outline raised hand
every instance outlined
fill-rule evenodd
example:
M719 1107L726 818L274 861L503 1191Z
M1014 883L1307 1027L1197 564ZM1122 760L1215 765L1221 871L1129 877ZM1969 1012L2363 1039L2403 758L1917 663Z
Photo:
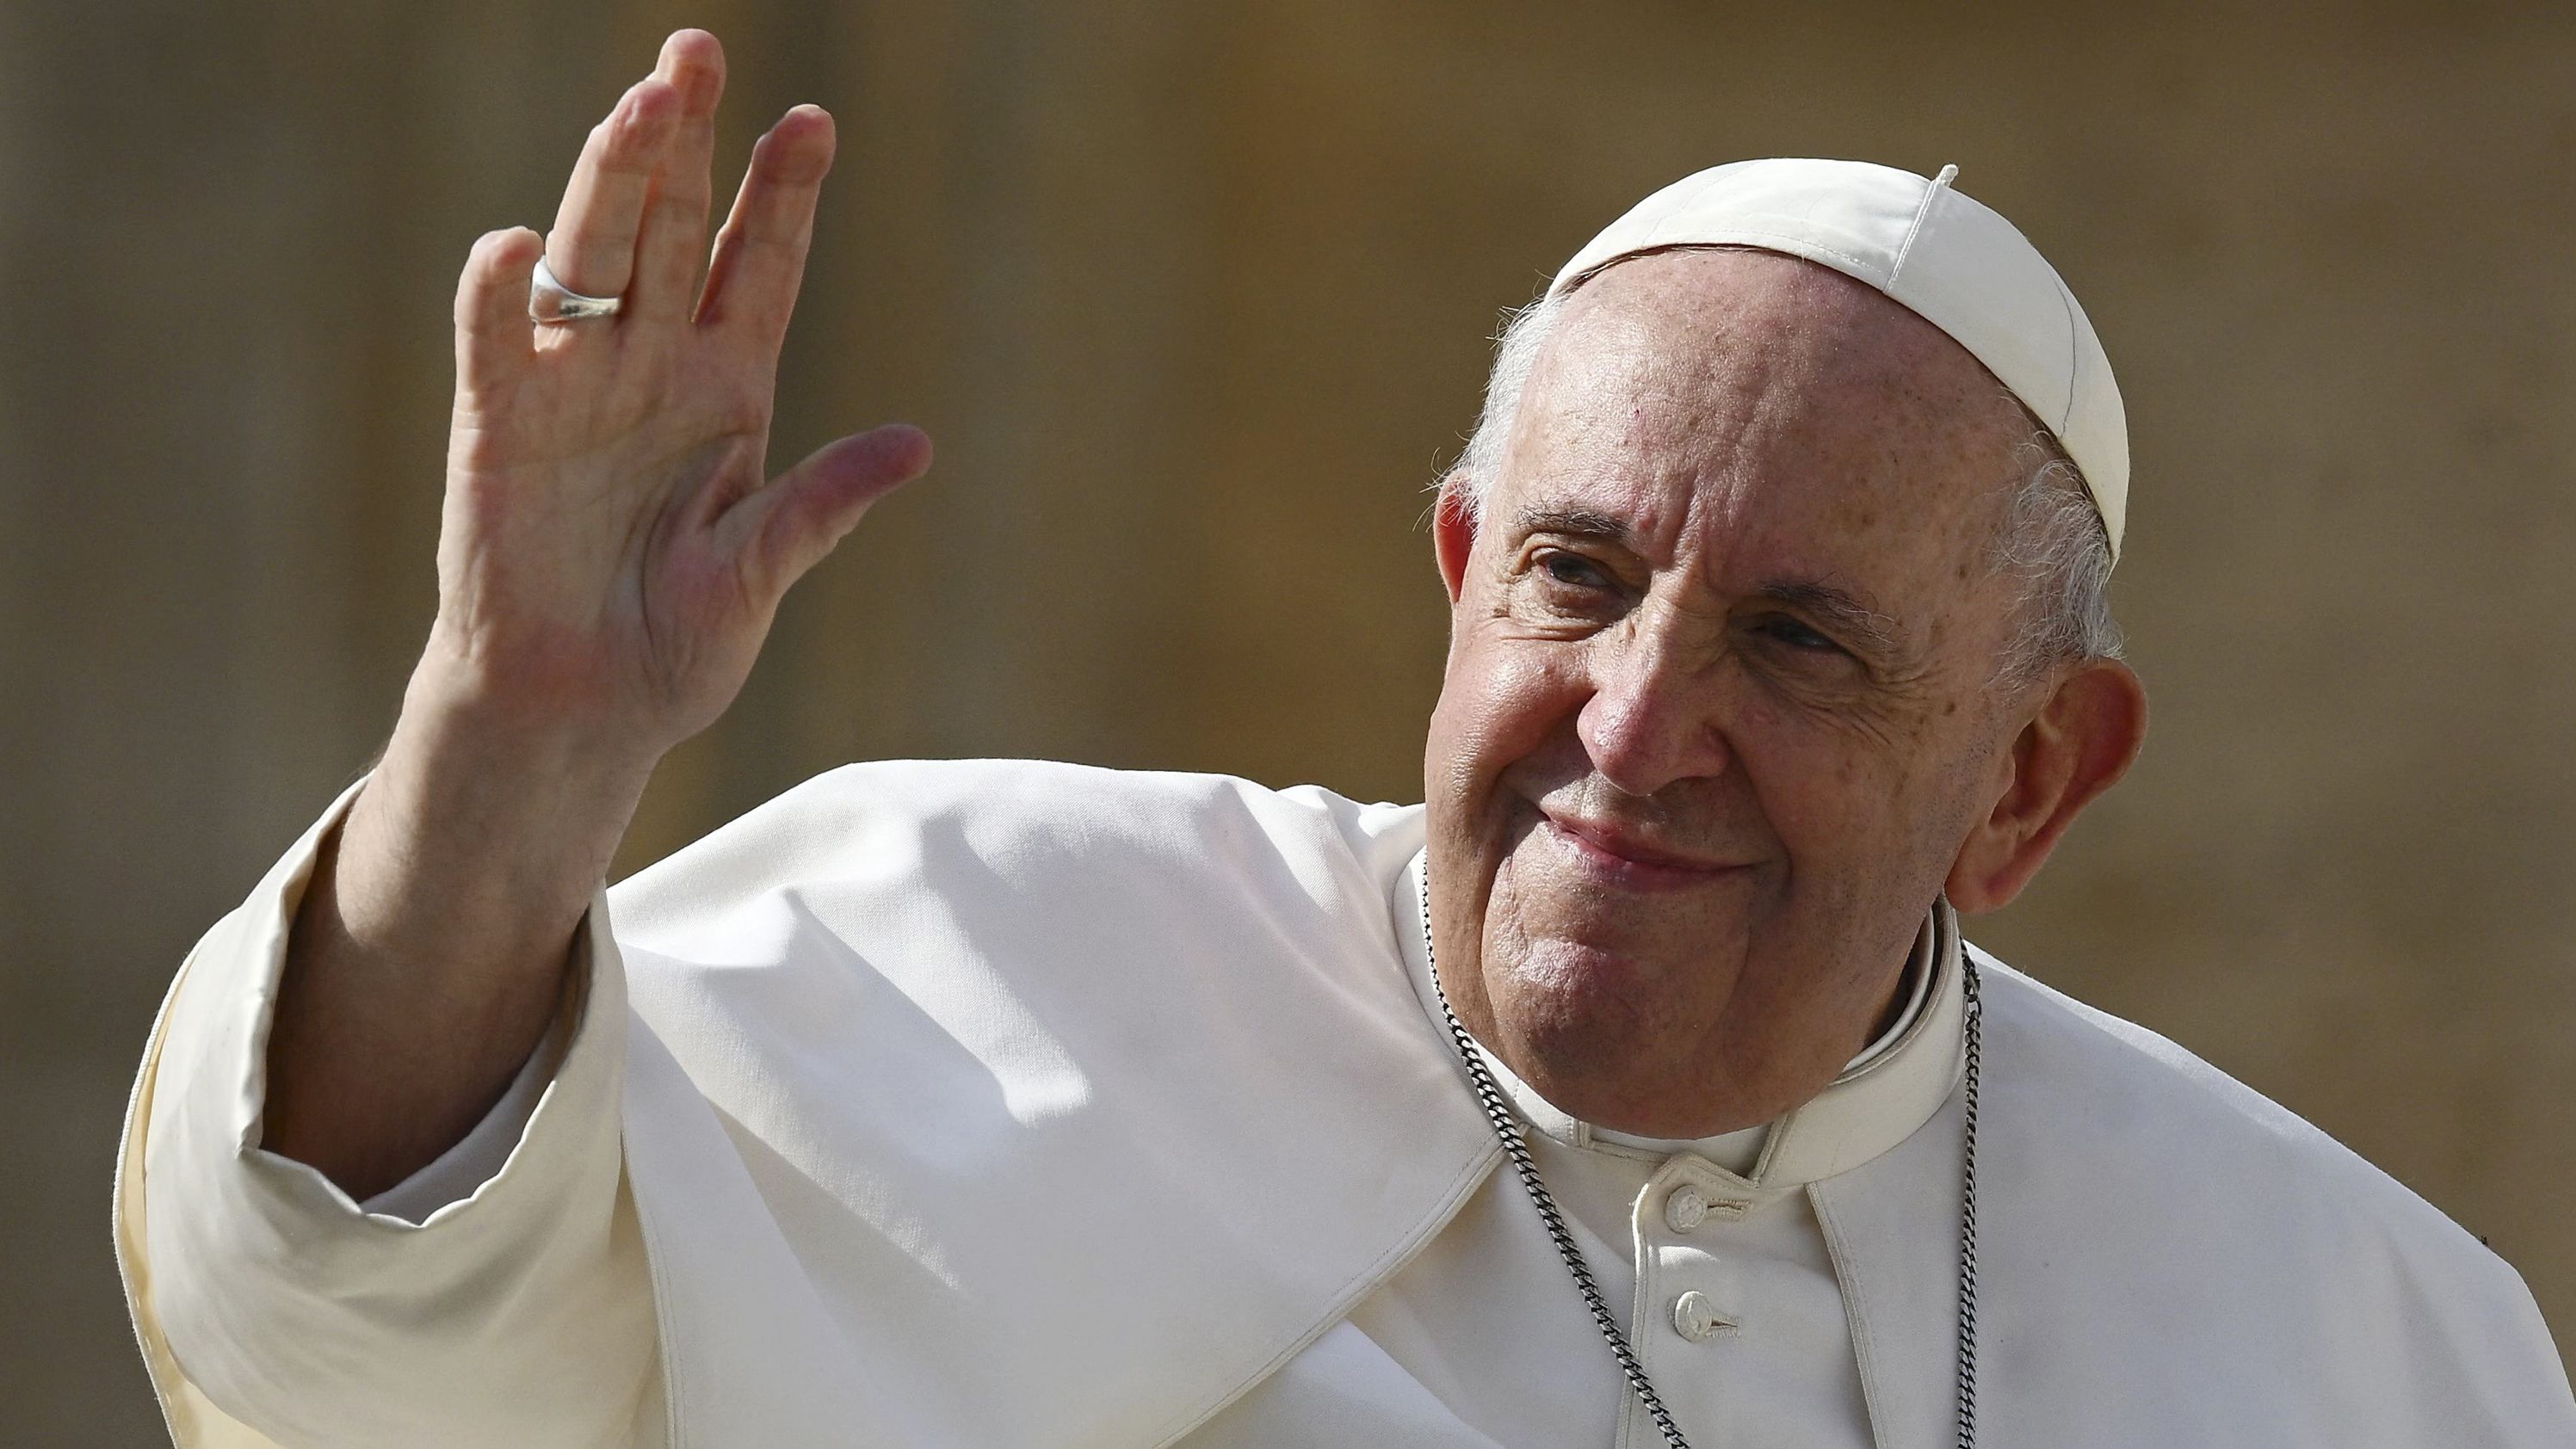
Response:
M546 239L524 228L489 233L476 245L460 285L456 312L458 378L439 562L440 606L426 667L461 699L518 716L533 712L619 755L648 761L713 721L740 688L785 588L831 548L876 498L927 467L928 440L900 425L839 440L768 483L763 473L777 359L802 276L820 186L833 156L833 122L819 107L794 108L760 140L702 282L714 111L724 82L722 50L706 32L683 31L667 41L655 73L633 86L588 139ZM528 318L529 278L540 255L571 292L624 299L617 316L537 325Z
M816 107L792 109L760 141L702 280L714 111L723 85L723 56L712 35L684 30L587 140L548 238L522 228L491 233L475 245L457 294L457 388L439 552L439 612L384 757L318 861L291 934L269 1046L264 1145L314 1165L359 1197L397 1182L463 1136L537 1047L558 1008L568 944L660 756L717 717L741 687L785 590L851 527L874 499L927 467L928 439L900 425L847 437L764 482L776 363L802 274L819 188L833 155L832 121ZM615 316L538 325L529 319L529 281L541 253L564 288L623 301Z

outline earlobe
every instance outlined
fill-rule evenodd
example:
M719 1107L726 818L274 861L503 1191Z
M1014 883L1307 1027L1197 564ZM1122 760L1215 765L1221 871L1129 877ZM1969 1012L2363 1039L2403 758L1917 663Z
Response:
M2010 903L2036 874L2081 811L2119 780L2138 756L2146 731L2146 700L2136 673L2116 660L2098 660L2082 666L2058 682L2045 703L2015 739L2005 761L2006 779L1992 807L1963 844L1944 887L1951 902L1962 913L1991 911Z
M1450 602L1455 605L1462 596L1465 576L1477 532L1477 522L1468 479L1462 474L1453 474L1442 481L1434 511L1433 526L1436 561Z

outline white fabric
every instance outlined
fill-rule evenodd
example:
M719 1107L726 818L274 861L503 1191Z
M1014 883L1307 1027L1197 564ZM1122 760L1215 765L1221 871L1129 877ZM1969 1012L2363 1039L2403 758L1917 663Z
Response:
M190 956L139 1079L118 1193L119 1253L146 1356L182 1444L1167 1445L1518 1444L1440 1365L1466 1351L1402 1306L1418 1271L1472 1278L1475 1227L1536 1235L1412 990L1391 905L1421 840L1421 812L1219 779L982 762L859 766L819 779L622 886L591 915L588 985L563 1060L500 1175L418 1227L363 1213L314 1174L257 1150L261 1035L311 836ZM2398 1185L2188 1055L1988 962L1982 1173L1985 1442L1996 1445L2559 1446L2576 1441L2576 1404L2528 1295L2508 1268ZM1808 1107L1767 1136L1760 1171L1800 1177L1835 1282L1870 1436L1887 1449L1948 1444L1960 1115L1948 1089L1931 1119L1889 1146ZM1717 1234L1705 1262L1653 1253L1654 1298L1687 1286L1741 1331L1655 1340L1660 1375L1821 1333L1790 1232L1769 1257ZM1494 1337L1561 1340L1567 1375L1521 1391L1602 1397L1580 1308L1555 1282L1484 1303ZM1610 1263L1616 1229L1573 1154L1543 1147ZM1947 1077L1946 1053L1895 1049L1848 1087L1930 1061ZM1775 1442L1833 1444L1838 1418L1820 1408ZM1728 1415L1770 1391L1759 1377L1709 1391Z
M523 1067L490 1112L457 1145L401 1183L361 1203L362 1209L420 1223L441 1207L466 1199L499 1171L523 1133L547 1085L566 1024L559 1022L555 1031ZM1769 1130L1767 1124L1696 1141L1663 1141L1572 1123L1583 1146L1596 1136L1604 1145L1629 1147L1665 1156L1689 1152L1739 1174L1751 1169ZM1933 976L1932 954L1938 923L1928 924L1901 983L1907 998L1886 1029L1854 1058L1846 1073L1855 1072L1887 1052L1921 1016ZM1554 1119L1561 1117L1493 1056L1483 1057L1526 1120L1534 1113ZM1436 998L1423 995L1429 978L1426 964L1412 974L1416 994L1435 1026L1440 1025ZM1420 857L1406 873L1406 888L1419 894ZM1407 937L1408 963L1415 959Z
M1691 1141L1649 1140L1596 1128L1556 1112L1489 1053L1484 1060L1529 1122L1546 1124L1533 1140L1548 1181L1599 1282L1657 1381L1670 1380L1667 1404L1697 1442L1859 1447L1870 1444L1866 1407L1831 1257L1802 1185L1756 1168L1768 1126ZM1353 1366L1501 1444L1539 1449L1605 1441L1612 1432L1656 1438L1630 1397L1516 1180L1498 1172L1420 1254L1354 1310L1341 1338L1303 1354L1318 1361L1283 1384L1311 1375L1346 1396ZM1853 1130L1892 1146L1940 1109L1956 1072L1959 990L1956 929L1944 905L1928 919L1900 983L1905 999L1890 1025L1852 1061L1832 1094L1801 1110L1802 1132ZM500 1102L457 1148L364 1207L417 1220L468 1197L499 1170L543 1091L542 1048ZM1188 1449L1290 1443L1315 1433L1309 1395L1258 1388L1185 1440ZM1434 1031L1445 1031L1420 934L1422 859L1418 854L1399 879L1390 911L1417 1003ZM1688 1339L1673 1324L1675 1303L1696 1292L1727 1318L1710 1338ZM1666 1208L1677 1192L1698 1193L1706 1216L1683 1227ZM1898 1051L1927 1056L1926 1069L1910 1072L1887 1065ZM1935 990L1944 1000L1938 1023L1924 1021Z
M1956 928L1945 905L1929 919L1907 968L1905 1007L1828 1092L1773 1127L1684 1142L1648 1139L1603 1130L1558 1112L1486 1052L1484 1062L1533 1127L1531 1148L1600 1286L1671 1411L1695 1444L1841 1447L1873 1443L1841 1289L1801 1174L1832 1162L1797 1149L1765 1155L1765 1141L1854 1140L1891 1148L1942 1109L1959 1070L1960 984ZM1622 1382L1516 1178L1501 1171L1420 1256L1354 1312L1350 1324L1449 1408L1501 1445L1535 1448L1586 1444L1661 1445L1660 1436ZM1408 975L1428 1023L1445 1032L1421 935L1421 862L1418 856L1399 883L1393 908ZM1725 1320L1709 1338L1690 1338L1675 1323L1676 1306L1695 1293ZM1692 1223L1670 1211L1678 1194L1695 1194L1705 1215ZM1261 1404L1258 1390L1236 1412Z
M362 1203L363 1209L420 1223L440 1207L465 1199L497 1173L523 1133L547 1083L567 1024L560 1020L484 1118L458 1144L396 1186ZM1571 1145L1589 1145L1592 1139L1666 1156L1690 1152L1740 1175L1751 1168L1770 1129L1767 1124L1713 1137L1688 1141L1651 1139L1597 1128L1558 1113L1488 1051L1480 1056L1526 1120L1558 1122ZM1887 1026L1846 1066L1845 1078L1856 1074L1906 1036L1921 1015L1936 974L1935 952L1945 964L1957 949L1955 927L1944 902L1927 924L1899 982L1906 998ZM1415 935L1405 933L1402 912L1408 897L1399 893L1395 926L1403 944L1416 997L1435 1029L1445 1031L1426 955L1414 949ZM1419 908L1423 862L1419 854L1405 872L1404 887L1414 908Z
M1731 163L1695 173L1647 197L1574 254L1554 280L1551 293L1564 294L1613 261L1642 252L1691 245L1739 245L1802 257L1865 282L1925 318L1963 345L2048 427L2080 470L2117 556L2122 541L2130 466L2124 407L2104 350L2089 320L2054 268L2008 220L1948 185L1951 168L1932 180L1892 167L1840 160L1768 159Z

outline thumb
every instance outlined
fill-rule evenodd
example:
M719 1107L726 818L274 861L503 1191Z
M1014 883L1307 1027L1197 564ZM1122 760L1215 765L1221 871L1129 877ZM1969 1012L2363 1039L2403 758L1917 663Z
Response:
M932 459L930 438L909 424L889 424L840 439L819 449L770 483L737 501L717 526L732 544L746 580L756 594L774 600L829 552L879 498L926 472Z

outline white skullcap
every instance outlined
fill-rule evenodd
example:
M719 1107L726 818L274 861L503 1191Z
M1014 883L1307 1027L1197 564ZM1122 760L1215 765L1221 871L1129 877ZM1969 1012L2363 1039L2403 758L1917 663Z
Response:
M1769 159L1734 163L1699 172L1650 195L1576 253L1551 284L1550 295L1562 295L1611 262L1642 252L1684 246L1744 246L1805 258L1866 283L1918 314L1960 343L2044 423L2079 469L2117 557L2122 537L2129 466L2124 408L2106 356L2084 312L2048 261L2002 215L1952 189L1953 165L1931 181L1907 171L1858 161Z

